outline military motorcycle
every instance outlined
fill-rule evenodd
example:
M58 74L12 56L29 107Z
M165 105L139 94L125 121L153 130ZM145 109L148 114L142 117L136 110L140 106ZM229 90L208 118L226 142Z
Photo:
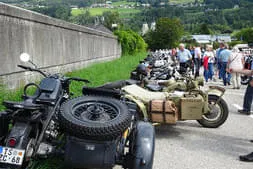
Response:
M23 101L19 102L6 101L3 103L7 109L0 113L0 169L17 169L30 168L32 160L43 159L56 156L62 157L65 168L103 168L108 169L117 164L126 169L152 169L154 153L155 139L154 129L150 122L138 121L137 116L137 107L136 103L121 97L117 99L112 97L98 96L94 94L87 96L87 95L75 98L71 98L70 85L72 81L76 81L88 83L88 80L75 77L68 77L58 74L50 74L39 69L23 65L18 65L21 69L40 73L43 77L39 85L32 83L27 84L24 89ZM20 57L23 62L30 62L30 56L24 53ZM33 87L35 93L31 92Z
M227 120L229 112L228 107L225 101L222 97L225 93L225 89L221 87L215 86L209 86L209 89L205 91L199 87L204 85L204 81L203 78L192 78L190 74L191 73L187 73L183 75L178 74L175 78L168 80L149 81L151 80L135 81L132 80L120 81L106 84L100 87L101 88L115 89L120 90L123 96L128 99L136 103L140 109L139 113L139 117L149 120L150 122L157 123L174 124L178 121L191 120L197 120L202 126L210 128L216 128L220 126ZM146 77L146 72L142 70L139 74L143 73L143 77Z

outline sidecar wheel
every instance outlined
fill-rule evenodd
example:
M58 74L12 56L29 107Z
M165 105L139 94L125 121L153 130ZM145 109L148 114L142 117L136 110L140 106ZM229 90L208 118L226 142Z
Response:
M229 113L227 104L226 103L222 98L218 102L216 101L220 98L217 96L213 95L209 95L208 98L210 112L207 113L203 115L201 120L197 120L203 127L212 128L216 128L220 126L227 120L228 116ZM217 102L217 104L215 104L216 102Z
M127 106L121 102L115 99L107 97L95 96L84 96L69 100L61 106L61 110L59 114L59 120L63 129L70 134L79 138L104 141L105 140L112 140L116 138L122 134L126 129L126 128L130 126L131 120L131 114L128 110Z

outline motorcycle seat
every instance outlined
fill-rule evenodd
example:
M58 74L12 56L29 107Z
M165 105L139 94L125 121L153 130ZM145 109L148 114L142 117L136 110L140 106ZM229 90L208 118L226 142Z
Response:
M146 88L152 91L159 92L157 91L162 91L163 87L159 85L152 84L148 84L147 86L146 84Z
M84 86L82 90L83 95L100 95L110 97L116 98L120 98L121 96L121 94L119 90L117 90L106 88L99 87L93 88Z
M18 102L8 101L4 101L3 104L7 109L17 109L32 110L32 111L39 110L43 109L44 106L40 104L36 104L32 103L32 100L28 100L30 99L24 101Z
M123 88L122 89L123 91L137 99L140 100L146 104L153 100L165 100L170 96L169 93L165 92L155 92L149 91L145 89L134 84L135 85L130 85Z

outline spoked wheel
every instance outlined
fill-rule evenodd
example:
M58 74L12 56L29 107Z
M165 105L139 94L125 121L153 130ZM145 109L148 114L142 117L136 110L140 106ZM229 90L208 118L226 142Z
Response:
M108 122L116 118L119 114L118 108L112 105L106 104L104 102L98 101L88 101L86 102L85 102L80 105L78 105L74 108L72 112L74 117L81 121L104 122Z
M68 101L62 105L61 110L59 116L62 127L68 132L77 137L81 138L85 138L95 140L111 140L117 137L123 133L126 128L130 125L131 119L131 115L128 110L128 108L124 104L117 100L112 98L95 96L84 96L82 97L76 98Z
M209 128L216 128L220 126L227 120L228 116L228 107L225 101L221 98L220 97L220 101L218 96L210 95L208 97L208 101L209 105L208 106L210 111L202 116L202 119L197 121L203 126Z

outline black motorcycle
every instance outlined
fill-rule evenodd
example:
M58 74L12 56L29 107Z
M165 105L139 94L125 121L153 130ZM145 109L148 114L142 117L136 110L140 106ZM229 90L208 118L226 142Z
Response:
M21 65L17 66L25 70L37 72L44 76L39 85L32 83L27 84L24 89L23 101L19 102L5 101L6 111L0 113L0 169L12 169L29 168L32 159L48 158L53 156L62 157L64 164L67 168L104 168L108 169L117 164L129 169L152 169L154 150L154 128L150 123L138 121L137 116L138 110L137 105L120 96L117 92L106 89L99 89L100 96L96 96L97 90L86 95L87 87L83 89L84 96L71 99L70 87L71 81L76 81L88 83L88 80L74 77L66 77L59 74L55 74L51 75L42 71L39 69ZM22 61L29 61L29 55L23 55ZM37 88L32 96L28 91L32 88Z

